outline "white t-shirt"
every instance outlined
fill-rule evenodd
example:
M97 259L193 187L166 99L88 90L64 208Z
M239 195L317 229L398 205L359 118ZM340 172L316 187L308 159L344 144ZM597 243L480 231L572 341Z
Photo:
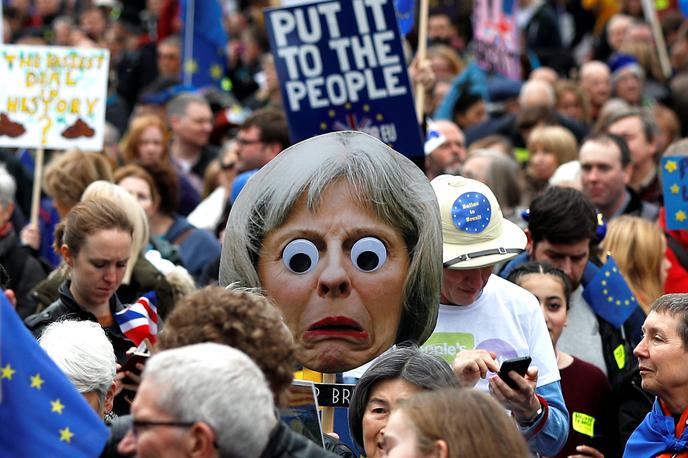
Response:
M469 349L484 349L496 353L498 365L508 359L523 356L532 356L531 366L538 367L538 387L560 380L553 347L538 300L528 291L495 275L491 275L481 295L473 304L466 306L440 304L438 320L434 332L422 347L424 352L443 358L451 365L458 351ZM489 378L494 374L488 373L487 377L479 381L475 388L487 391Z

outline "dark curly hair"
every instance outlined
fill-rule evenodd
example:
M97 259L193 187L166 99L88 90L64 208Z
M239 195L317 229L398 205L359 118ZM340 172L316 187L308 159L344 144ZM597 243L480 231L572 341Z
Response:
M288 329L284 324L279 311L265 297L252 293L226 289L216 286L209 286L185 296L170 314L159 336L158 349L164 350L198 343L211 342L227 345L244 352L257 364L264 374L272 391L276 404L281 406L285 404L288 389L293 378L294 362L294 342Z

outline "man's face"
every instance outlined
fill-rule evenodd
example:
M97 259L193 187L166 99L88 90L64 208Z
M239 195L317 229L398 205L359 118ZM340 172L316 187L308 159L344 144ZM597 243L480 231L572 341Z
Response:
M450 19L446 14L434 14L429 17L428 22L428 39L432 41L448 43L454 33L454 29Z
M588 141L581 147L579 155L581 166L581 177L583 193L602 211L611 210L623 199L626 185L630 177L630 167L623 168L621 164L621 154L616 144L609 142L602 143L595 141Z
M185 114L182 116L172 118L172 127L175 134L185 142L194 145L201 147L207 145L213 126L212 112L207 105L192 102L187 106Z
M168 425L153 425L137 426L135 422L172 422L176 421L173 417L161 410L157 405L160 394L160 386L144 378L139 388L132 404L131 409L134 425L120 442L118 446L118 453L127 456L135 456L139 458L148 458L165 457L180 458L188 456L184 447L187 436L188 428Z
M589 96L590 102L593 106L600 107L608 100L611 94L611 84L609 71L603 68L591 69L581 77L581 87Z
M237 136L237 152L239 167L239 171L242 172L261 168L272 159L268 146L261 139L261 129L255 125L245 129L240 130Z
M608 127L607 132L618 135L624 138L628 145L631 153L631 162L635 165L640 164L652 159L655 151L655 147L653 143L649 142L645 135L643 123L639 116L628 116L613 123Z
M446 138L445 142L434 150L428 158L427 170L435 176L445 173L457 173L465 160L467 154L465 148L465 137L463 133L454 123L438 121L436 125L437 130Z
M478 299L489 279L494 266L488 266L486 267L463 270L444 268L441 289L441 303L449 305L470 305Z
M157 56L158 69L161 76L170 77L178 77L181 70L181 61L180 50L175 46L167 44L163 44L158 47Z
M536 243L529 243L528 249L531 259L535 261L547 261L564 272L569 278L572 284L573 289L576 289L580 284L585 267L590 255L590 239L585 239L580 241L567 244L553 244L546 240L542 240Z

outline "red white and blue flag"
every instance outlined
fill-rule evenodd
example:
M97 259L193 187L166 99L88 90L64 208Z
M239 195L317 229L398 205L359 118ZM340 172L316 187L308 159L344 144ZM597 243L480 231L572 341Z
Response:
M155 292L153 291L147 293L124 310L115 313L115 319L124 335L132 341L138 346L144 339L148 338L151 344L155 344L158 330L157 298Z

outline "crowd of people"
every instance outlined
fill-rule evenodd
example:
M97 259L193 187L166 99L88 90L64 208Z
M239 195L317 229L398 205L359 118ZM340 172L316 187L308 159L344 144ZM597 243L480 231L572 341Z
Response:
M663 197L661 158L674 157L688 163L688 46L688 21L676 1L650 16L639 1L519 0L515 23L522 39L521 80L508 79L478 66L470 14L474 2L431 0L426 59L416 57L418 25L404 38L413 90L425 92L422 129L427 138L413 162L367 134L347 131L323 134L292 144L262 12L272 1L221 1L228 38L223 87L194 88L184 84L179 0L3 1L3 43L101 48L111 51L103 151L48 150L37 224L29 223L34 164L31 150L0 147L0 275L4 292L27 327L111 431L101 456L298 457L451 457L464 456L631 457L688 456L688 229L676 229ZM324 382L323 373L355 384L345 421L316 444L280 419L279 409L289 405L294 377ZM116 318L129 306L153 291L160 331L148 362L121 370L137 346ZM595 295L597 279L613 259L634 300L621 312L611 312ZM530 357L527 370L499 373L504 360Z

